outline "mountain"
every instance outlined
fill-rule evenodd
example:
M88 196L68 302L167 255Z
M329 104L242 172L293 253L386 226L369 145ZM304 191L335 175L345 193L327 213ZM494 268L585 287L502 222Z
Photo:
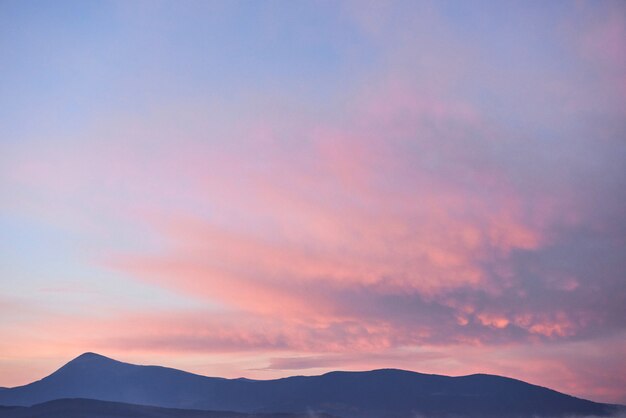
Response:
M84 399L60 399L28 407L0 407L0 418L82 418L86 417L93 418L109 418L113 417L120 418L310 418L310 414L252 414L233 412L162 408L158 407ZM333 418L328 415L323 415L323 418Z
M548 389L505 377L481 374L459 377L423 374L401 370L387 369L364 372L335 372L309 377L299 376L273 380L226 379L202 376L164 367L130 365L93 353L86 353L73 360L52 374L39 381L23 386L0 391L0 405L14 405L29 406L56 399L67 398L82 398L175 408L253 412L325 412L345 418L407 418L419 414L431 417L442 417L493 418L542 416L549 417L594 415L607 417L618 410L617 406L597 403L573 397Z

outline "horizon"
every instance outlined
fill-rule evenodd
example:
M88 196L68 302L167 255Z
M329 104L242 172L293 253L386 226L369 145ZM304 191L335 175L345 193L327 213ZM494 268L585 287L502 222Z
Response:
M16 387L41 378L75 352L101 352L129 363L147 362L209 376L267 379L342 370L398 369L438 375L494 374L518 379L592 401L626 404L626 2L616 0L539 2L441 1L152 1L4 0L0 4L0 387Z
M143 408L149 408L151 417L163 416L167 408L174 408L181 417L218 416L219 411L231 411L241 417L256 416L261 411L267 418L292 416L304 417L319 413L327 413L331 416L360 418L365 415L375 418L392 413L401 418L417 411L435 414L455 413L469 417L570 416L598 417L602 416L621 417L626 406L589 401L515 379L496 375L478 374L457 377L425 374L396 369L383 369L368 371L335 371L313 376L292 376L270 380L230 379L198 375L161 366L128 364L94 353L84 353L66 364L51 375L26 386L3 390L0 397L4 406L1 411L3 417L20 417L25 412L36 411L37 415L56 417L61 411L77 417L104 411L102 401L122 404L105 406L109 415L140 416ZM67 403L73 399L83 399L81 404Z
M267 379L258 378L253 379L242 376L226 378L219 376L204 375L181 369L173 368L164 365L147 363L146 364L138 363L131 363L94 352L85 352L67 361L52 372L42 377L43 378L47 377L61 370L66 366L83 357L96 357L105 359L112 362L141 367L156 367L169 369L183 372L203 377L224 379L231 380L238 380L242 379L247 380L257 381L276 380L294 377L317 377L334 373L364 373L386 371L391 371L411 373L420 375L429 376L447 377L454 378L476 376L490 376L519 381L532 385L552 390L552 388L545 387L537 385L532 382L526 382L511 376L500 375L484 373L476 373L461 375L448 375L433 373L423 373L419 371L395 368L381 368L361 370L333 370L325 372L321 374L295 374L282 377ZM1 387L5 389L12 389L16 387L20 387L25 385L11 387ZM38 378L36 381L42 380Z

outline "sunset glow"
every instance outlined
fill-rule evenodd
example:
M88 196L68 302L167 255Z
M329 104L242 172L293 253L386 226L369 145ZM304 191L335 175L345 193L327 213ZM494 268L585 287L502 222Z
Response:
M9 1L0 1L0 386L9 387L36 381L85 350L125 361L166 365L205 375L264 379L337 370L366 370L389 367L451 375L491 373L509 376L596 401L626 403L626 3L619 1L482 2L446 1L243 2L147 1Z

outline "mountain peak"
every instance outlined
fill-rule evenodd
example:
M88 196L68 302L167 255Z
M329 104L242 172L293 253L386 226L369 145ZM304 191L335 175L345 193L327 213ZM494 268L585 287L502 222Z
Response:
M56 371L44 379L59 379L76 378L76 376L89 376L93 376L101 374L111 370L119 370L120 367L135 367L118 361L96 353L90 352L86 352L73 359Z
M63 372L71 370L84 370L98 368L105 368L110 367L116 364L125 364L118 361L96 353L91 352L87 352L80 355L67 363L56 372L64 371Z
M103 359L101 358L109 359L109 358L104 356L97 353L91 352L86 352L82 354L75 358L75 360L84 359L94 359L98 358Z
M81 362L104 361L102 360L111 361L116 361L112 359L102 355L92 352L85 352L74 359L70 361L70 363Z

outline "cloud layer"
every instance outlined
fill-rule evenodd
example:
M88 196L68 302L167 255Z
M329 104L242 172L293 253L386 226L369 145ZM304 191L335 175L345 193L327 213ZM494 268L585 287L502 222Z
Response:
M401 367L420 371L455 374L486 372L505 374L593 399L623 402L626 300L625 138L626 81L626 11L620 2L561 4L549 7L476 5L476 11L446 4L345 5L311 10L307 4L270 13L223 5L209 15L222 17L212 30L192 18L207 13L204 5L189 5L189 10L109 3L107 19L96 24L115 29L105 36L78 26L52 38L62 46L58 53L93 86L98 78L114 93L95 91L81 99L85 87L53 65L52 71L75 96L43 84L41 104L20 81L25 58L44 59L39 31L33 41L16 27L5 50L28 46L8 67L15 83L8 92L42 111L35 128L16 116L5 125L0 177L2 222L13 225L7 248L25 247L3 269L0 329L10 343L0 343L0 367L10 386L27 377L19 371L23 363L51 355L27 376L32 378L54 360L97 349L129 359L169 359L172 353L191 360L166 363L206 373L264 377L347 368ZM86 33L128 67L119 74L95 54L95 64L76 58L91 45L70 45L68 39ZM236 35L226 23L249 18L251 31ZM293 23L293 17L310 15L324 32ZM73 99L93 105L76 110L83 118L67 117ZM18 8L9 11L31 23L32 13ZM488 17L483 30L474 26L483 14ZM243 56L259 69L250 73ZM231 38L231 49L218 41Z

